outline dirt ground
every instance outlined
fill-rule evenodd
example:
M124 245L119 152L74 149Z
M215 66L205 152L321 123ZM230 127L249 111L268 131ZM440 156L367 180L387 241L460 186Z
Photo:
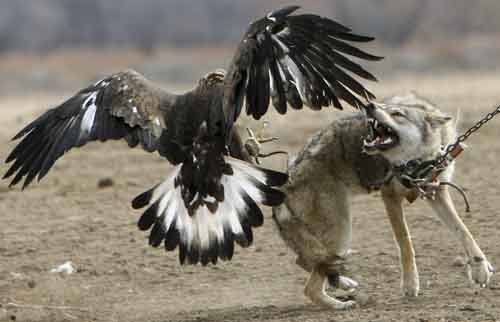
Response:
M353 277L358 280L367 302L351 311L332 312L311 304L302 293L307 274L294 264L295 256L280 239L266 208L266 224L255 231L255 243L248 249L237 248L233 261L206 267L179 266L176 254L148 247L146 234L135 228L140 212L131 209L129 200L157 182L170 170L168 164L155 155L128 149L124 143L95 143L65 155L45 179L22 192L17 188L9 190L7 181L0 182L0 321L138 321L142 322L191 321L419 321L500 321L500 278L496 277L487 289L471 288L465 275L465 269L454 265L455 258L463 253L461 247L421 200L406 208L416 250L421 280L421 294L415 301L400 297L398 252L378 193L353 200L354 253L350 267ZM466 223L493 265L500 265L500 215L499 211L500 171L497 164L500 153L500 117L486 126L468 141L469 148L458 160L456 181L466 189L471 200L472 212L465 215L462 200L457 194L453 195ZM494 74L457 73L395 77L370 86L379 97L415 89L453 115L461 109L461 129L465 129L500 102L500 79ZM50 105L59 102L68 94L59 92L0 98L0 159L4 160L14 145L8 141L23 125ZM295 112L281 119L271 115L271 133L280 137L280 147L293 152L300 148L308 136L343 113L328 110L323 112ZM71 260L78 271L70 275L51 273L50 269ZM285 160L278 158L266 161L269 166L282 170ZM106 188L98 188L98 181L110 177L114 184ZM7 165L0 164L0 173L7 171Z

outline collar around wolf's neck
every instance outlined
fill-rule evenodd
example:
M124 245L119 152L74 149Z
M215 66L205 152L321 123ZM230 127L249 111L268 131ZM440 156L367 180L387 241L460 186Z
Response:
M391 164L391 170L392 174L390 180L395 177L407 188L414 188L416 183L411 180L417 180L427 178L432 175L432 172L436 170L437 163L438 158L445 152L445 147L441 145L440 151L433 155L427 158L419 158L410 160L397 165Z

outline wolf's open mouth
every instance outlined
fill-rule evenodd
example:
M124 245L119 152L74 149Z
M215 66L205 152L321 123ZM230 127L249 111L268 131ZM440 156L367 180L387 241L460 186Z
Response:
M386 150L391 148L397 145L399 141L399 138L396 132L389 126L380 122L375 119L371 118L368 119L369 127L369 132L363 143L364 151L376 150L374 149L382 150Z

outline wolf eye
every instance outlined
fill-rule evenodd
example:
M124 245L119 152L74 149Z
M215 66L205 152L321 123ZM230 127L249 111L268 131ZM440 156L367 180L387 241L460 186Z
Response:
M405 114L401 113L403 112L397 111L393 111L391 114L392 116L397 117L406 117Z

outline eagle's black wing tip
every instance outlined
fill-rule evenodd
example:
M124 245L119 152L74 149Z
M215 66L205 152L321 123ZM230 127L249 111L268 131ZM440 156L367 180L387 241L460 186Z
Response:
M269 186L274 187L279 187L285 185L288 181L289 177L288 174L283 172L264 168L259 167L258 169L264 173L266 177L266 182Z
M289 15L295 11L301 8L300 6L296 5L289 5L272 11L266 16L269 18L283 18Z
M370 74L369 77L366 77L367 80L375 82L379 82L378 78L372 74Z
M10 141L15 141L21 138L22 136L23 138L24 133L22 133L22 131L18 133L16 135L10 139Z

